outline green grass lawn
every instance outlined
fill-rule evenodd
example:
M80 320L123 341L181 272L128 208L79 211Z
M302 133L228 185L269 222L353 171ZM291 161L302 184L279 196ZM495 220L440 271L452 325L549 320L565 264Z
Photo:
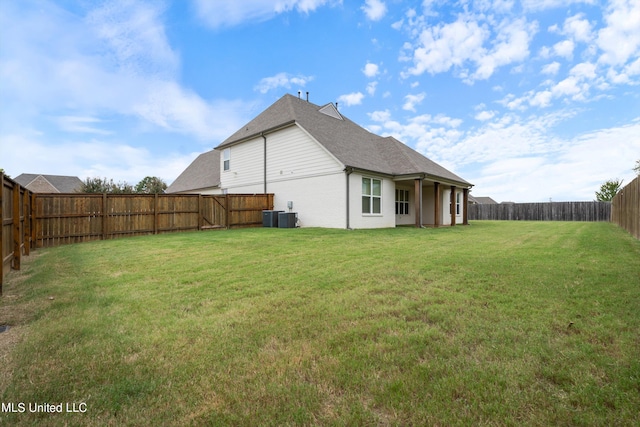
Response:
M0 361L0 401L26 404L25 413L0 413L0 425L488 425L638 425L640 418L640 242L610 223L529 222L472 222L472 226L436 229L399 228L379 230L255 229L163 235L80 244L38 251L24 263L23 272L9 275L0 307L0 324L10 324L12 329L0 335L0 343L10 343ZM86 403L85 413L30 413L28 404Z

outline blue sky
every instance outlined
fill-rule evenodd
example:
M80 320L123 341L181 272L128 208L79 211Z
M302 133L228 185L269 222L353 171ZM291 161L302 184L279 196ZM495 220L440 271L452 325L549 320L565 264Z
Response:
M636 0L593 1L567 0L476 0L446 1L346 0L195 0L187 1L0 1L0 166L13 177L23 172L109 178L134 184L149 174L171 183L198 154L211 149L286 93L309 92L310 101L320 105L337 101L341 113L375 133L395 137L476 185L471 193L501 201L593 200L601 183L612 177L632 181L634 162L640 158L640 3Z

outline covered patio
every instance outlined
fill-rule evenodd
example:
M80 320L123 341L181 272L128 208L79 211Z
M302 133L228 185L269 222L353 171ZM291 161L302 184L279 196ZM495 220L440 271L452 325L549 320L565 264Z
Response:
M433 227L463 225L468 225L468 216L467 207L470 185L436 178L431 178L427 175L418 175L409 177L399 177L394 180L396 184L396 225L413 225L417 227Z

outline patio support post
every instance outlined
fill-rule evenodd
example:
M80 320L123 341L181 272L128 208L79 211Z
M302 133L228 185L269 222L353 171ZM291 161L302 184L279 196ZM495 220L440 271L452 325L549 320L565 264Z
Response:
M438 182L434 182L434 227L439 227L440 223L440 212L441 210L440 205L441 201L440 190L440 183Z
M456 224L456 187L451 185L450 202L451 226L455 226Z
M414 206L415 204L415 226L419 228L422 226L422 179L418 179L420 178L414 180L415 198L414 196L415 201Z
M469 190L470 189L467 188L463 189L463 225L468 225L468 196Z

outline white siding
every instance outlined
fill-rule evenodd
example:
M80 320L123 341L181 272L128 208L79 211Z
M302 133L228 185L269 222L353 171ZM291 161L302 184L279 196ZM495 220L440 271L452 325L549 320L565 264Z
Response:
M299 127L295 125L267 135L267 193L274 193L274 209L288 211L287 202L293 202L293 212L297 212L300 225L306 227L346 228L346 181L344 167L321 146ZM229 193L264 193L264 139L259 137L231 147L230 170L221 172L221 187Z
M292 212L298 212L299 226L306 227L346 228L346 176L344 172L331 175L318 176L286 181L282 181L269 184L269 192L274 193L274 209L288 211L288 201L293 202Z
M350 228L376 228L395 227L395 184L391 179L379 176L356 173L350 174ZM381 202L381 214L362 214L362 177L379 179L382 181Z
M221 183L221 187L231 193L239 193L245 191L238 191L237 188L257 185L259 188L258 193L263 191L264 162L263 159L263 139L260 137L230 147L230 170L224 171L223 165L223 155L220 159Z
M292 126L267 136L267 183L288 180L295 180L301 177L311 177L342 172L344 167L323 148L320 144L316 142L305 132L297 126Z

